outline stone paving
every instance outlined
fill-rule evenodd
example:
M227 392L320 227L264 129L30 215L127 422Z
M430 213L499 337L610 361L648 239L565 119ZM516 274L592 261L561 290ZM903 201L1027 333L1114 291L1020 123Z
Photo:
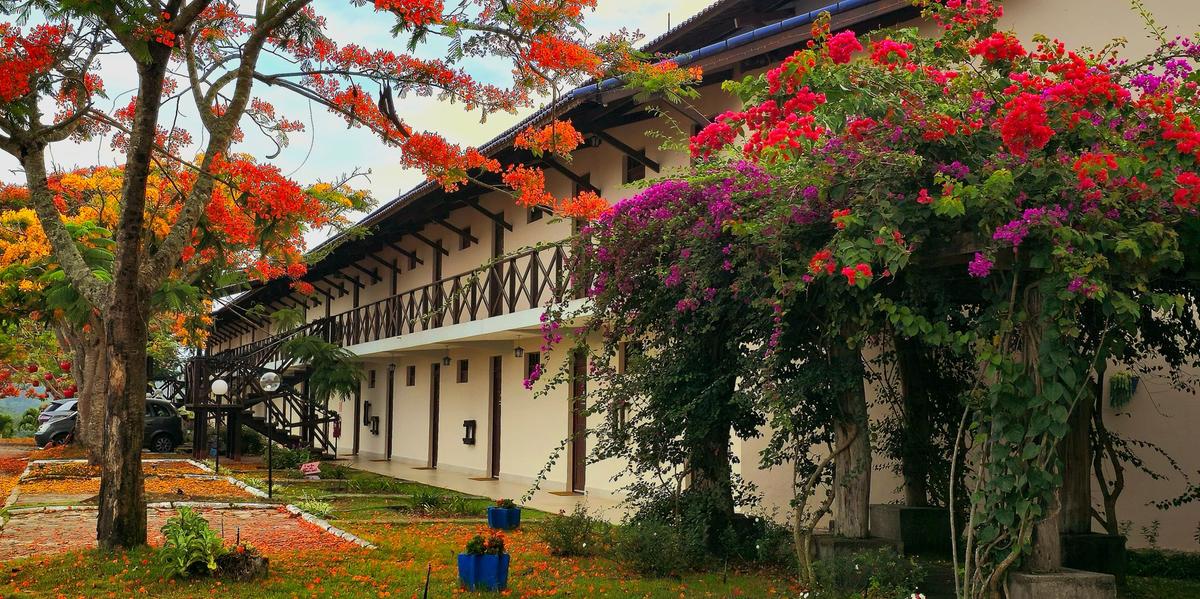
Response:
M355 548L354 544L336 537L316 526L277 508L200 508L200 512L210 523L211 527L232 544L240 534L241 540L262 549L269 555L281 549L281 540L286 540L287 549L300 550L307 548ZM15 513L0 531L0 563L13 559L41 554L50 554L95 547L96 511L91 508L65 511ZM150 508L148 515L148 528L151 545L161 545L162 537L159 531L165 521L175 513L174 508Z

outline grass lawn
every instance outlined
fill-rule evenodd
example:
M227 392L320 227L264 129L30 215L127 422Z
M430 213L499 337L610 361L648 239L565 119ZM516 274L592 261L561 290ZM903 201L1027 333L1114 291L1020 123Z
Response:
M96 551L76 552L50 558L34 558L6 563L5 577L0 585L0 597L106 597L185 597L208 596L235 597L420 597L428 567L431 571L430 597L469 595L458 588L455 556L468 538L481 530L477 524L443 523L383 524L352 524L345 528L379 545L377 550L354 549L338 554L318 554L267 552L272 559L269 579L251 583L232 583L210 580L168 580L156 573L152 552L143 549L110 557ZM506 535L512 559L508 597L568 596L573 597L794 597L798 594L782 571L758 570L719 572L689 575L680 579L640 579L606 558L557 558L549 555L547 546L537 537L536 524Z

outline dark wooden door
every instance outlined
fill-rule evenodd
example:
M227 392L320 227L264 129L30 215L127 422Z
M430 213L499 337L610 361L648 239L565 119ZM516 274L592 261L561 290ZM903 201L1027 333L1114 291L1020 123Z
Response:
M582 493L585 489L587 448L586 439L586 403L587 363L586 354L577 350L571 357L571 370L570 403L571 408L570 423L570 433L571 461L570 478L571 490Z
M438 457L438 436L440 409L440 390L441 364L435 362L431 368L430 397L430 427L429 468L436 468Z
M500 474L501 436L501 379L502 356L492 356L491 361L491 428L490 442L491 446L490 473L491 478L499 478Z
M394 406L395 384L395 365L389 365L386 392L386 451L385 458L390 460L392 456L393 444L393 422Z

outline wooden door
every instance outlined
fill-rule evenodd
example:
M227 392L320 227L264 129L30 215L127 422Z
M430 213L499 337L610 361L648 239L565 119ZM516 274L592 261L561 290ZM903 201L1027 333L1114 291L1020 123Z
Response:
M435 362L431 368L430 397L430 406L429 461L428 468L436 468L438 457L438 440L440 408L440 387L441 367L440 363Z
M500 464L501 440L501 379L502 356L493 356L490 361L491 365L491 410L490 443L491 447L490 468L490 477L499 478L501 470Z
M391 364L388 368L388 374L386 392L386 447L385 458L391 460L393 449L393 426L395 383L395 365Z
M586 438L586 403L587 361L585 352L577 351L571 357L570 413L570 425L569 429L571 466L570 473L570 483L572 491L581 493L585 490L587 449Z

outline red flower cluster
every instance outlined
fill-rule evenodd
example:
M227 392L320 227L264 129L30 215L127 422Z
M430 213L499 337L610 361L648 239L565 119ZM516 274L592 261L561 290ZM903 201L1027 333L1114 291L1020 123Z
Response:
M377 11L387 11L392 12L400 16L404 24L411 27L418 27L441 22L444 6L442 0L375 0L374 4Z
M913 49L913 44L906 42L898 42L889 38L871 42L871 59L877 64L894 67L899 61L903 61L909 59L909 51Z
M449 190L455 189L467 180L468 171L476 169L489 172L497 172L500 168L499 162L485 156L472 147L464 151L459 145L449 143L444 137L433 133L414 133L403 141L401 145L403 149L401 164L405 166L419 168L430 178Z
M600 57L586 47L551 34L540 34L533 39L525 55L526 60L539 69L560 72L568 72L577 71L594 75L598 74L601 63Z
M29 93L35 79L43 75L50 69L54 62L52 50L61 43L68 30L67 26L38 25L27 38L22 35L20 29L9 23L0 23L0 73L4 73L0 80L0 101L11 102Z
M705 159L721 148L733 143L739 133L729 123L736 120L737 113L727 112L720 115L711 123L705 127L690 139L690 152L693 157Z
M1008 33L996 32L990 36L977 42L970 50L970 55L981 56L986 62L1010 61L1028 54L1016 37Z
M1114 155L1106 152L1086 152L1076 160L1073 166L1078 178L1078 182L1080 190L1087 190L1095 188L1108 182L1110 171L1116 170L1118 166Z
M1009 151L1018 156L1025 156L1029 149L1042 149L1049 141L1055 132L1049 127L1047 112L1041 97L1030 93L1022 93L1005 104L1006 113L1001 121L1001 136Z
M860 263L855 266L846 266L841 269L841 274L846 277L848 285L856 285L860 276L867 279L873 277L873 271L869 264Z
M766 77L771 95L782 93L790 94L795 92L801 84L805 75L816 63L812 53L807 51L797 51L786 59L777 67L767 72Z
M1176 206L1187 209L1192 207L1200 202L1200 175L1194 172L1187 171L1179 174L1176 178L1176 182L1180 187L1175 191L1173 201Z
M830 250L826 249L822 249L814 254L809 262L809 271L813 274L820 274L823 272L827 274L832 274L836 268L836 263Z
M1175 142L1175 147L1180 153L1192 155L1196 160L1200 162L1200 133L1188 115L1175 118L1167 119L1162 122L1163 140L1170 142Z
M839 64L845 64L851 61L853 53L863 50L863 46L857 38L855 33L850 30L845 30L831 37L827 43L827 54L834 63Z
M572 122L568 121L555 121L539 129L529 128L521 132L514 141L514 146L530 150L536 157L548 152L564 156L568 155L583 143L583 136L573 127Z
M542 169L518 165L514 166L510 165L502 175L502 181L517 193L516 201L519 205L527 207L544 206L554 206L554 197L545 190L545 174Z
M848 207L847 209L838 209L831 212L832 221L839 230L846 228L846 219L851 216L851 211Z

